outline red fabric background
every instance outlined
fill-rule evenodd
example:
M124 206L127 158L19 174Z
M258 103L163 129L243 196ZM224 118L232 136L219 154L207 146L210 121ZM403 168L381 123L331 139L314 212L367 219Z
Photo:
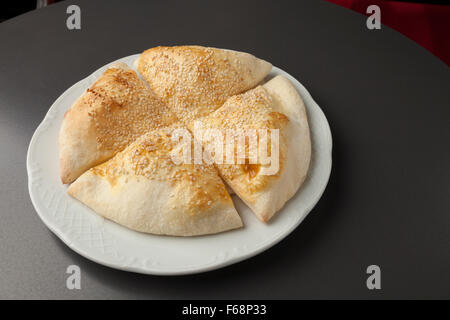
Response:
M394 29L416 42L444 61L450 67L450 5L439 5L389 1L375 0L326 0L345 7L365 15L368 6L373 4L380 6L381 16L381 23Z

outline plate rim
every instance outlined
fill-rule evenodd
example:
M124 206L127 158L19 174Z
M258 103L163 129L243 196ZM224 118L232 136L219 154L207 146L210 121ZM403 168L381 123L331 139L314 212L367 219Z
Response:
M55 221L49 218L42 212L32 188L31 151L36 142L45 122L48 120L50 114L56 107L58 103L75 88L79 86L101 70L114 63L126 59L132 59L140 54L133 54L115 60L99 68L67 89L54 101L37 127L32 136L27 151L27 159L26 163L28 182L28 190L34 208L41 220L57 237L71 249L82 256L96 263L115 269L143 274L158 275L181 275L201 273L210 271L225 267L253 257L265 251L274 246L293 232L302 222L316 205L321 198L328 184L331 175L332 167L332 154L333 144L331 131L329 123L323 111L305 87L296 79L288 73L280 68L273 66L271 71L277 71L287 77L295 86L303 89L309 99L317 110L317 114L325 125L322 129L325 129L325 136L329 143L328 147L325 151L328 156L328 161L326 161L326 177L320 185L320 192L318 192L304 211L303 217L299 219L292 224L285 230L279 233L275 238L265 242L257 248L226 259L222 261L209 263L198 266L191 266L183 268L166 270L148 267L137 267L130 265L120 265L98 258L91 252L75 245L65 233L62 229L58 227Z

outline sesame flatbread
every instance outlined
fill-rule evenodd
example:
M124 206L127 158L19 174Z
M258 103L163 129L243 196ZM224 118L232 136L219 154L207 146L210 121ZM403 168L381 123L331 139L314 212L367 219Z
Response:
M161 127L176 122L177 118L158 97L154 95L144 80L140 79L136 73L123 63L118 63L107 69L103 74L71 107L65 114L60 131L59 138L60 160L60 175L63 183L70 183L88 169L107 160L123 149L141 135L149 130Z
M160 129L151 131L142 136L113 158L106 162L89 170L79 177L68 189L68 194L82 202L104 217L129 228L137 231L155 234L179 236L192 236L216 233L241 227L242 222L225 187L213 165L177 163L173 161L173 151L178 144L173 141L169 129Z
M206 133L202 138L194 131L216 129L229 136L230 132L236 136L228 140L224 138L224 151L219 158L215 158L216 166L222 178L250 208L260 220L267 222L297 191L304 181L308 171L311 154L311 147L309 127L306 112L302 99L293 85L285 77L278 76L265 84L247 92L229 98L223 106L210 115L198 121L195 126L191 124L190 128L213 157L217 155L216 149L217 140L211 139ZM251 149L251 135L247 136L244 144L242 156L238 155L238 140L242 133L236 134L240 130L247 130L255 134L255 139L259 144L257 149ZM263 142L267 144L267 155L270 161L262 162L259 147ZM233 162L226 162L226 150L231 150ZM278 136L272 136L272 132L278 132ZM256 154L257 161L252 160ZM267 132L265 139L263 132Z
M142 53L135 63L137 70L150 85L153 90L176 114L185 124L199 117L206 116L221 106L230 96L241 93L254 87L263 80L272 68L271 64L250 54L241 52L197 46L178 46L174 47L157 47L149 49Z

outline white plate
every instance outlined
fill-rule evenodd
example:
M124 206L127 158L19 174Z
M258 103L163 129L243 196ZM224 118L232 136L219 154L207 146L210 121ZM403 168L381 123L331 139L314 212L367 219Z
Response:
M329 125L323 113L307 91L298 81L283 71L274 66L268 78L281 74L288 78L295 86L303 98L306 106L312 135L312 161L307 180L297 193L273 219L268 225L261 223L241 201L234 196L235 205L243 220L245 228L218 234L195 237L175 237L151 235L133 231L101 217L84 205L66 194L67 187L61 183L59 175L58 146L57 142L59 129L65 112L72 104L106 69L108 65L101 68L85 79L81 80L66 91L56 100L35 132L28 147L27 166L30 197L37 212L45 224L72 249L87 258L104 265L123 270L148 274L169 275L197 273L215 269L249 258L269 248L280 241L296 228L319 200L327 184L331 170L332 158L331 159L332 141ZM133 55L117 60L127 63L131 68L138 55Z

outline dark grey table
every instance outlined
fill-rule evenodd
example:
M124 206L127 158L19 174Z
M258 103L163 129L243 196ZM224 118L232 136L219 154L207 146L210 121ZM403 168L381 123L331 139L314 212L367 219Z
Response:
M371 31L366 28L365 17L322 1L294 1L283 3L268 1L157 1L78 1L81 11L81 31L69 31L66 27L66 10L70 0L0 23L0 298L333 298L450 298L450 81L448 67L421 47L384 25L381 30ZM328 187L319 203L297 230L276 246L254 258L220 270L197 275L173 277L144 276L110 269L87 260L73 252L46 228L35 212L28 195L26 167L26 153L30 138L51 104L64 90L106 63L154 45L197 44L248 51L289 72L306 86L328 117L334 138L333 169ZM82 289L69 291L66 287L66 267L72 264L80 265L82 275ZM382 289L369 291L366 286L366 267L372 264L380 265Z

